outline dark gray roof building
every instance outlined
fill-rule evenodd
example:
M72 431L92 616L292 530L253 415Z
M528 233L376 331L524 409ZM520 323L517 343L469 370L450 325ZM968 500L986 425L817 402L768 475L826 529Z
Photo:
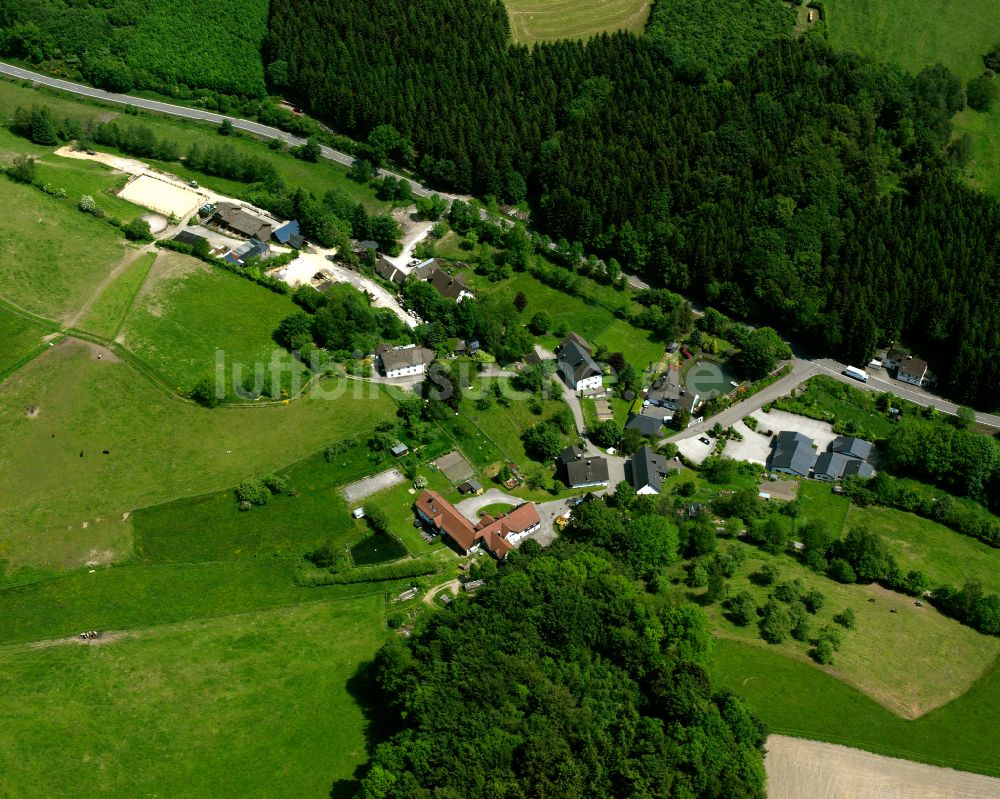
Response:
M830 481L830 482L838 480L843 476L846 466L853 460L846 455L836 452L827 451L820 454L815 463L813 477L818 480Z
M558 354L558 369L568 384L574 389L578 389L582 381L598 377L603 374L600 368L591 356L589 348L580 345L577 341L568 339L561 347Z
M773 446L774 450L771 456L770 470L797 476L807 477L816 460L816 454L813 448L813 440L800 433L789 431L781 431L773 440Z
M644 436L654 436L658 435L663 424L663 410L652 406L647 406L641 414L631 413L624 429L627 430L635 429L640 431Z
M563 475L565 484L574 488L605 485L609 482L609 472L607 460L602 457L589 456L578 447L569 446L559 456L559 470Z
M844 436L839 436L831 443L831 450L836 453L841 453L850 457L863 460L868 460L871 454L873 447L872 443L856 437Z
M666 458L656 454L649 446L642 446L632 457L629 462L631 482L637 493L645 495L660 493L662 480L672 471Z
M871 478L874 474L874 467L868 462L855 459L849 459L843 471L843 477L856 476L866 478Z
M186 230L183 230L173 237L173 240L193 247L199 242L207 242L207 239L204 237Z

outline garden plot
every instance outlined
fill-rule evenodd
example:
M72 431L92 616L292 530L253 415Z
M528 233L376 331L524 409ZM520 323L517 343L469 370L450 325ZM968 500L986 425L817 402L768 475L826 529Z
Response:
M139 176L128 184L119 192L119 197L162 214L179 218L187 216L194 212L202 203L202 196L194 191L147 173Z

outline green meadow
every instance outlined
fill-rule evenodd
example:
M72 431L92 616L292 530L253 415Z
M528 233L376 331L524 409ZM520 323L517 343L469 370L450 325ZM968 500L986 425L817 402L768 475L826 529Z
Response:
M928 604L918 608L912 598L874 586L843 585L811 571L789 556L774 557L752 548L731 582L731 593L750 590L760 608L774 588L757 586L749 577L765 563L774 563L780 570L779 582L800 579L804 592L817 588L825 597L825 605L810 620L813 636L823 625L833 625L833 616L850 607L857 617L857 629L844 631L842 646L835 656L831 667L819 667L858 689L898 715L909 718L917 717L962 695L998 655L998 642L940 614ZM790 639L775 646L762 641L756 623L742 628L727 620L719 604L706 607L719 635L764 648L809 664L808 644Z
M215 373L217 352L225 358L229 383L233 365L243 365L244 374L252 374L256 363L270 368L273 354L281 349L271 338L280 321L297 310L290 297L272 292L238 276L179 253L162 252L122 326L121 339L124 345L161 374L172 385L188 390L201 379ZM306 369L281 350L280 361L288 367L281 384L287 386L293 374L303 383L306 375Z
M132 799L138 796L220 797L327 796L333 785L350 786L356 768L367 761L372 721L363 711L368 699L356 675L384 639L383 597L378 595L131 630L106 643L86 644L72 640L44 645L25 644L0 647L0 691L6 720L0 733L0 794L25 798L96 795Z
M514 41L524 44L530 44L536 41L559 39L586 39L606 31L627 30L641 34L649 13L650 3L646 0L505 0Z
M712 656L713 683L720 688L728 688L746 699L773 732L847 745L890 756L1000 777L1000 739L995 734L995 721L1000 701L1000 667L995 660L964 695L912 722L897 716L863 693L833 676L807 663L755 645L727 640L716 640Z
M303 398L284 406L206 409L171 398L127 364L109 356L99 360L94 348L74 340L64 340L0 384L0 449L5 453L0 475L0 558L16 566L31 565L54 568L117 560L131 552L131 512L139 507L230 488L243 480L278 469L394 414L395 406L381 387L350 381L325 381ZM36 405L38 414L29 418L24 409Z

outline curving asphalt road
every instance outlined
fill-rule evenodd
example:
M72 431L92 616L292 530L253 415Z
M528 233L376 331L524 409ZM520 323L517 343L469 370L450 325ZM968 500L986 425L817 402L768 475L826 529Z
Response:
M279 129L248 120L207 111L123 94L114 93L41 74L12 65L0 62L0 74L55 88L60 90L110 103L140 108L158 113L189 119L220 124L227 118L235 128L268 139L278 139L291 146L299 146L305 143L304 139ZM414 194L429 197L436 193L451 200L456 196L430 190L418 182L389 170L381 169L380 173L392 176L409 183ZM324 158L350 167L355 160L353 156L322 145L320 151Z

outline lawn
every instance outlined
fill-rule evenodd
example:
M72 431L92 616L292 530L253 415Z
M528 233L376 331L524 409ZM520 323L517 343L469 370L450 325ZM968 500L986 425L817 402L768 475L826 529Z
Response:
M20 315L0 305L0 339L3 343L0 353L0 381L10 373L18 368L35 353L44 347L43 337L50 333L51 329L29 318Z
M638 34L642 31L649 13L650 3L646 0L504 0L510 20L513 39L518 43L529 44L536 41L566 38L573 39L586 39L605 31L628 30Z
M252 374L256 365L270 373L272 356L276 354L282 367L281 384L284 388L304 381L306 370L273 341L272 335L281 320L298 309L289 296L277 294L238 276L179 253L162 252L122 327L123 344L163 375L169 383L187 391L202 378L213 375L219 357L224 359L227 393L232 394L235 370L242 369L241 374Z
M77 210L75 199L50 197L36 188L4 179L0 198L0 296L32 312L48 318L66 320L80 308L111 269L128 251L121 233L106 222Z
M845 631L843 646L835 655L832 667L819 667L867 694L898 715L913 719L964 694L999 653L997 639L979 634L956 621L946 618L928 605L917 607L913 599L875 586L843 585L810 571L791 557L774 557L748 547L749 555L730 583L732 594L746 589L754 594L760 607L774 588L756 586L748 577L768 561L780 568L780 581L800 579L807 591L816 587L827 599L823 608L811 618L813 635L824 625L833 624L832 616L846 608L854 609L857 619L857 629ZM770 649L809 664L808 644L790 639L778 646L764 643L755 624L742 628L725 619L718 604L706 609L719 635Z
M545 400L542 404L541 413L535 415L528 401L509 388L504 392L511 395L512 402L507 408L494 401L486 410L480 410L475 401L486 392L488 384L494 380L505 383L506 379L498 378L476 379L471 390L466 386L460 411L467 422L471 423L502 455L504 459L525 468L534 462L526 455L521 435L535 424L549 419L568 406L561 400ZM572 443L576 435L563 436L566 444ZM490 451L488 446L483 452Z
M962 535L933 521L903 511L880 507L863 507L852 506L847 517L847 528L865 525L884 539L903 571L914 569L923 570L929 577L932 585L951 584L959 587L969 580L979 580L988 592L1000 593L1000 551L971 537Z
M72 339L58 344L0 384L0 515L0 559L14 564L55 568L119 559L131 550L131 527L126 515L135 509L181 497L228 489L245 479L279 469L355 432L371 429L378 420L391 417L396 408L382 388L356 381L326 381L304 398L285 406L208 410L170 398L127 365L108 356L99 361L91 348ZM24 408L37 405L39 415L28 419Z
M431 545L421 537L418 529L414 526L415 516L413 507L417 494L409 480L370 497L365 503L381 507L389 517L389 532L404 545L411 556L420 557L443 549L444 545L439 537ZM436 491L450 501L457 502L460 496L440 471L423 466L416 472L427 480L427 488Z
M725 687L744 697L773 732L842 744L882 754L958 769L1000 776L1000 737L995 734L996 719L1000 709L1000 668L997 661L960 698L916 720L907 721L891 713L864 694L827 673L800 660L786 657L774 650L728 640L716 640L712 657L713 683L719 688Z
M831 43L835 48L853 50L877 60L893 62L912 72L917 72L925 66L940 63L947 66L965 82L983 72L982 55L1000 40L1000 21L995 0L824 0L824 10ZM974 183L1000 197L1000 104L994 104L994 109L985 114L967 110L956 116L956 133L970 133L974 139L973 160L969 170Z
M843 531L852 504L847 497L833 493L831 484L813 480L801 480L798 489L798 498L800 509L798 525L815 519L827 525L832 534L839 536Z
M137 253L118 276L107 285L81 319L76 323L76 327L96 334L111 341L115 338L139 291L146 279L159 253L155 252L149 253Z
M136 557L147 562L189 562L278 557L298 557L325 544L344 546L365 536L367 528L364 522L353 519L338 489L345 484L385 469L387 464L372 455L365 445L359 445L329 461L321 451L276 472L294 494L273 495L266 505L241 513L232 488L196 497L182 499L136 511L132 516ZM264 474L255 472L248 476L259 477Z
M112 192L123 187L128 180L128 174L117 173L107 166L97 162L66 158L52 154L36 160L36 176L41 183L66 190L68 203L75 206L83 195L90 195L108 215L125 222L148 213L146 209L118 197Z
M356 680L360 666L371 658L385 637L382 595L143 629L102 645L69 643L38 648L29 644L0 649L0 711L6 720L0 739L0 794L28 799L93 795L112 797L163 796L319 797L350 787L356 770L365 760L379 728L363 709L369 700Z

